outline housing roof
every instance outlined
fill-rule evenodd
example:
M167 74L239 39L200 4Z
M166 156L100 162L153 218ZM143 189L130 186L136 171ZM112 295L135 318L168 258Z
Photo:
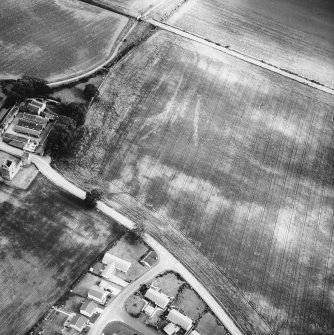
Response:
M115 268L115 264L116 263L112 262L108 264L107 264L103 271L102 270L101 276L105 278L109 278L114 274L115 270L116 266Z
M129 269L131 265L131 262L124 260L118 257L113 255L109 250L104 256L102 260L102 261L104 264L108 264L112 262L114 262L117 270L119 270L123 272L127 272Z
M95 313L98 306L96 302L89 300L85 300L87 301L84 301L80 308L80 312L83 313L83 312L91 316L92 315Z
M3 135L3 139L4 141L9 140L15 140L25 143L29 143L30 141L30 139L22 136L20 136L13 134L9 133L6 133Z
M192 320L188 317L178 311L174 309L172 309L167 316L167 319L172 322L178 325L183 328L183 329L188 330L191 328L192 324Z
M69 327L74 328L80 331L83 329L86 324L87 324L88 320L87 318L81 315L77 314L71 319Z
M198 331L194 330L189 334L192 335L200 335L200 333Z
M153 302L158 306L163 309L168 305L169 301L170 301L168 296L163 293L161 293L156 290L152 288L149 288L145 294L145 297L152 301Z
M89 289L88 294L88 296L91 296L97 299L98 300L102 300L105 296L107 293L104 289L96 285L94 285Z

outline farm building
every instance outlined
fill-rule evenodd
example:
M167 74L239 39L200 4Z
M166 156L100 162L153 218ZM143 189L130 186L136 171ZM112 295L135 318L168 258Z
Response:
M20 169L22 165L22 161L15 162L14 160L6 159L1 166L1 175L4 179L11 180L13 179Z
M131 265L131 263L118 257L111 254L109 250L104 256L102 260L102 261L104 264L108 264L112 262L116 263L115 264L116 269L122 272L127 273Z
M177 333L180 329L181 328L173 323L170 323L168 324L164 327L164 332L169 335L173 335Z
M24 149L25 149L29 146L30 142L30 139L25 137L9 133L5 133L3 137L3 140L4 142L9 144L9 145ZM19 142L19 144L16 143Z
M46 126L46 124L43 124L30 121L20 118L17 125L14 128L15 131L21 133L31 135L37 137L39 137L42 133Z
M163 293L159 292L156 290L152 288L149 288L145 294L145 297L154 303L154 304L163 309L167 306L170 300L168 296Z
M102 288L96 285L95 285L91 287L88 292L88 298L89 298L98 303L104 305L106 302L107 297L109 293Z
M22 113L21 118L28 121L42 124L46 125L48 123L48 119L44 117L39 116L26 113Z
M83 330L88 323L89 320L85 317L79 314L76 314L71 320L69 326L71 328L80 332Z
M116 266L114 262L110 262L112 263L107 264L101 274L102 277L107 279L111 278L114 274L116 270Z
M8 127L11 122L13 121L16 116L18 112L18 108L15 106L12 107L12 108L1 121L0 124L0 135L2 135Z
M119 294L121 290L118 288L107 282L103 280L102 280L100 284L98 285L106 291L110 292L114 296Z
M168 320L181 327L185 330L188 331L192 326L192 320L188 317L178 311L174 309L172 309L167 316L167 320Z
M80 313L90 318L94 314L98 312L99 310L98 305L96 302L89 300L87 300L83 302L80 308Z
M40 115L44 111L46 107L46 103L44 102L39 101L35 99L32 99L27 105L28 108L31 113L36 115Z

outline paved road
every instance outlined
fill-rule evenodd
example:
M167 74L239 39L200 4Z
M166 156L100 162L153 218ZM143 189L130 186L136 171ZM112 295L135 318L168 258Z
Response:
M131 293L138 289L140 284L147 281L157 274L168 269L173 270L181 274L186 281L192 286L212 310L229 331L233 335L240 335L242 334L231 319L200 282L174 257L165 248L149 235L145 233L145 240L159 254L159 261L157 265L143 276L123 290L117 298L113 301L111 305L107 307L107 311L100 317L95 326L91 330L90 334L100 335L104 327L118 315L116 311ZM39 171L53 183L63 189L81 199L85 198L86 192L70 182L50 166L50 159L33 154L31 156L32 163L35 164ZM99 201L96 208L128 229L132 229L135 223L103 202ZM14 148L0 141L0 150L4 151L19 157L23 154L22 150ZM120 308L119 315L120 321L126 321L124 312ZM131 326L136 326L132 321Z
M161 245L149 235L145 233L145 240L159 255L159 263L122 291L112 302L107 308L91 329L88 335L101 335L106 325L112 321L122 321L127 323L131 326L148 335L156 335L157 333L152 331L136 319L129 316L124 309L124 304L127 298L133 293L139 289L140 285L151 280L156 275L167 270L172 270L181 274L186 281L192 286L225 326L231 334L235 334L242 335L240 331L226 313L207 291L199 281L174 257Z

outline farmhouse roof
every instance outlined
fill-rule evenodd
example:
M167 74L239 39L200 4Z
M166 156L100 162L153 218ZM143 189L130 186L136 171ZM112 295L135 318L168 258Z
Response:
M156 290L152 288L149 288L145 294L145 297L152 301L153 302L158 306L163 309L168 305L169 301L169 300L168 296L163 293L159 292Z
M178 311L174 309L172 309L169 313L167 317L168 320L178 325L183 328L183 329L188 330L191 328L192 324L192 320L188 317Z
M79 331L82 331L86 324L87 324L88 320L87 318L79 314L76 314L72 319L70 322L70 327L75 329Z
M118 257L113 255L109 250L104 256L102 260L102 261L104 264L108 264L112 262L114 262L117 270L121 271L126 273L129 269L131 265L131 263Z
M95 313L98 307L97 303L94 303L96 302L89 300L85 300L87 301L84 301L80 308L80 313L84 314L89 316L89 317Z

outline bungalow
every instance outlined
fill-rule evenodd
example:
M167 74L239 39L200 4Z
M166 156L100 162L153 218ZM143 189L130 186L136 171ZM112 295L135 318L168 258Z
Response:
M76 314L71 320L69 326L70 327L73 329L78 331L81 332L85 327L88 323L89 320L85 317L79 314Z
M107 297L109 293L102 288L96 285L94 285L89 289L88 294L88 298L89 298L98 303L104 305L106 302Z
M80 313L89 318L93 316L92 315L98 312L99 308L98 309L98 304L93 301L89 300L85 300L82 304L80 308Z
M177 325L181 327L185 330L188 331L192 326L192 320L188 317L178 311L174 309L172 309L167 316L167 319Z
M111 278L114 274L116 270L116 267L114 262L110 262L112 263L107 264L101 274L102 277L107 279Z
M114 262L116 270L118 270L122 272L127 273L131 265L131 262L124 260L116 256L112 255L110 251L108 251L104 256L102 260L102 261L104 264L108 264Z
M166 307L170 301L169 297L163 293L159 292L156 290L152 288L150 288L146 291L145 296L145 297L154 303L154 304L163 309L167 308Z
M176 325L172 323L170 323L166 325L163 329L165 333L169 335L173 335L177 333L180 329L181 328Z

